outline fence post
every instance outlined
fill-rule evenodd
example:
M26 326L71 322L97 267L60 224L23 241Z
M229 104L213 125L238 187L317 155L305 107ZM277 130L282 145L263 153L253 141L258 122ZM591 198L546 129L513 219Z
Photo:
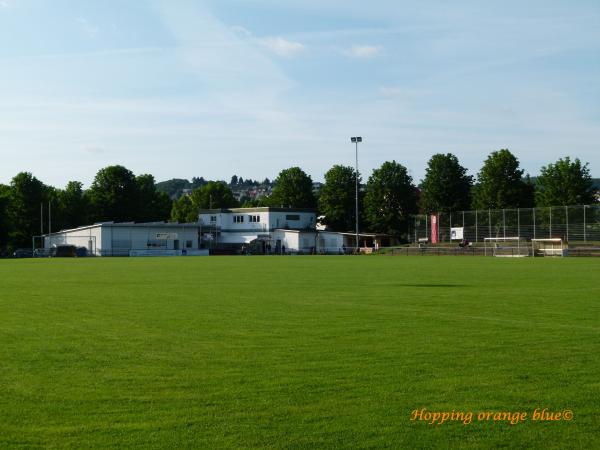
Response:
M492 237L491 234L491 209L488 209L488 237Z
M520 237L520 208L517 208L517 220L518 224L517 237Z
M587 205L584 205L583 214L583 232L584 242L587 242L586 235L586 211Z
M414 224L414 243L418 242L417 241L417 219L415 215Z
M505 213L505 209L502 210L503 220L503 238L506 238L506 228Z
M566 231L566 240L568 244L569 238L569 225L568 210L568 206L565 206L565 213Z
M536 208L532 208L533 214L533 238L536 239Z
M549 238L552 238L552 207L549 207Z
M429 229L428 220L428 213L426 213L425 218L425 236L428 241L428 233Z
M476 208L475 213L475 241L477 244L478 240L478 211Z
M449 241L447 242L451 242L451 236L452 220L452 214L450 211L449 216Z

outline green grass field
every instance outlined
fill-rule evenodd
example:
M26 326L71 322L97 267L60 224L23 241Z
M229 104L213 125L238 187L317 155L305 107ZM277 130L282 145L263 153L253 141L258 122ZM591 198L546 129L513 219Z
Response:
M0 448L40 447L103 448L565 448L600 449L600 259L570 258L558 259L450 257L297 257L115 258L0 261ZM573 411L573 419L550 422L526 421L513 425L504 421L447 422L439 425L410 420L413 409L439 410L532 412L536 408Z

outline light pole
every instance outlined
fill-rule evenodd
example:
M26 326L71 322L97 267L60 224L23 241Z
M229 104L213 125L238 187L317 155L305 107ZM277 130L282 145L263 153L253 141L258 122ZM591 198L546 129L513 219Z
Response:
M358 136L356 137L351 137L351 142L355 144L355 222L356 240L356 244L355 248L357 253L359 248L359 212L358 203L359 205L358 196L358 143L362 142L362 137Z

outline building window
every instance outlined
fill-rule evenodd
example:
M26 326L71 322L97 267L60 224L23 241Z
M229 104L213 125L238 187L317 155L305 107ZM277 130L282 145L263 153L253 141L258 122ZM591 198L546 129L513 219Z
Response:
M250 216L249 217L249 221L252 223L256 223L260 222L260 215L252 215Z
M190 240L186 240L186 248L192 248L192 241Z
M299 221L300 219L300 215L293 214L290 214L286 215L286 220L291 221Z
M233 216L233 222L236 223L243 223L244 221L244 216L240 215L236 216Z
M216 222L217 220L217 216L210 216L210 222Z

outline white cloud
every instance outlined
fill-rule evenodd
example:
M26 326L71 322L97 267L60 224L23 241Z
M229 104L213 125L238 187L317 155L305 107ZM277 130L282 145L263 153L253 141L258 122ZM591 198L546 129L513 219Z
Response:
M9 6L8 2L4 1L0 1L0 7L4 8L8 8Z
M236 34L243 37L250 37L252 36L252 32L246 28L242 26L238 25L234 25L236 26L231 26L231 31Z
M75 19L77 23L78 23L80 28L87 36L91 38L95 38L98 33L99 33L100 29L86 19L81 17L79 17Z
M378 46L366 45L356 45L345 51L344 53L349 56L357 58L371 58L379 55L382 51L382 47Z
M260 38L259 43L266 48L276 54L283 57L291 57L302 52L306 50L306 48L303 44L296 42L289 41L281 37L271 37L267 38L261 39Z

